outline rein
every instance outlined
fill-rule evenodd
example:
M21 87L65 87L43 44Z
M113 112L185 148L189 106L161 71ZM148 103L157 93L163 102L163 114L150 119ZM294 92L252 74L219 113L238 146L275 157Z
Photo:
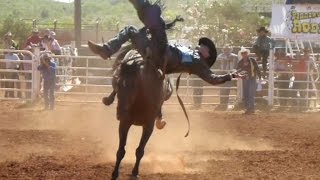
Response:
M189 135L190 129L190 121L188 115L186 111L186 109L183 102L178 93L179 83L180 85L180 80L182 73L178 76L176 83L176 92L179 103L183 110L185 116L187 120L188 126L188 130L184 137L187 137Z

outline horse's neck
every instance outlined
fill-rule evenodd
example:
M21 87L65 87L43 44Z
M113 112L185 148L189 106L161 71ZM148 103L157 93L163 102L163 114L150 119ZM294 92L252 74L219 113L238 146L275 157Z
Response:
M157 31L150 31L151 35L151 43L152 59L149 60L152 61L157 69L163 69L164 64L165 60L164 58L168 44L166 34L167 33L156 30Z

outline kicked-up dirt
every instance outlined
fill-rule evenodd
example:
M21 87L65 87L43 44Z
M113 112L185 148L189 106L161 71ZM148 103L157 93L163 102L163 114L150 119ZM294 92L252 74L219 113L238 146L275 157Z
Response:
M189 137L184 138L187 128L187 124L180 107L166 105L163 112L168 125L162 130L155 130L148 143L140 168L140 179L147 180L173 180L196 179L202 180L225 179L320 179L320 113L267 113L259 112L255 115L243 115L239 112L215 112L208 108L200 110L188 110L191 121L191 131ZM0 179L101 179L110 179L114 165L118 142L118 122L115 118L115 106L108 107L98 104L82 104L58 103L56 110L52 111L42 111L40 106L20 108L15 104L7 101L1 102L0 117ZM141 134L141 127L131 127L126 148L127 152L120 169L120 179L129 179L135 159L135 150L138 145Z

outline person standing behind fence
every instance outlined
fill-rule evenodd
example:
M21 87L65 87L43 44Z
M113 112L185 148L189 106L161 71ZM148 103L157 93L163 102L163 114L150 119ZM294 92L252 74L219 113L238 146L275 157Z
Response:
M55 106L55 98L54 93L56 82L56 65L53 60L50 54L46 52L47 53L42 54L40 58L40 65L38 66L38 70L41 72L43 80L43 91L45 107L45 110L49 110L47 109L53 110Z
M289 73L292 71L290 67L289 68L289 63L290 59L289 58L284 51L280 49L281 50L276 51L275 56L274 70L277 74L277 80L279 80L279 82L277 82L278 88L281 89L277 92L279 92L278 96L280 97L279 102L281 107L287 106L288 99L286 98L290 97L290 91L288 91L290 82L290 79L292 75L292 73Z
M314 64L313 60L310 56L310 49L307 48L302 51L304 53L302 56L300 51L296 56L296 61L292 63L293 65L292 69L293 69L295 79L293 85L292 89L294 89L292 96L295 98L300 97L301 99L297 102L300 107L305 108L308 106L306 98L307 98L307 89L309 82L305 82L312 79L308 78L309 72L313 72L311 71L314 70L318 72L317 66ZM297 96L297 91L299 91L299 96Z
M49 36L48 34L48 38L45 42L45 49L52 52L53 54L57 55L61 55L61 49L60 45L57 40L56 38L55 40L56 33L54 31L50 31Z
M254 99L256 91L256 85L257 87L256 80L258 75L260 81L261 79L261 73L257 63L255 59L249 57L250 50L242 47L240 51L241 57L240 61L238 62L236 70L241 71L245 71L249 74L245 77L247 78L242 79L243 85L243 99L245 107L245 113L243 114L253 114L255 111L255 101Z
M6 69L11 70L9 71L18 70L19 68L19 60L20 60L17 54L12 52L6 52L5 55L5 60L9 60L6 63ZM5 78L12 81L6 81L5 84L5 88L14 88L16 83L11 80L18 80L18 73L16 72L6 72L5 74ZM5 97L14 98L14 91L12 90L6 90L5 93ZM8 49L13 50L15 49L13 46ZM18 93L18 96L20 96L20 93Z
M218 73L218 74L222 74L231 73L231 71L235 70L237 66L238 60L238 58L236 54L232 53L233 49L230 45L225 45L223 49L223 53L219 54L217 58L217 68L220 68L220 70ZM218 107L225 109L226 109L228 104L230 92L230 88L232 87L233 83L233 81L229 81L221 85L222 89L220 89L220 104Z
M191 83L192 81L193 94L193 98L194 108L196 108L196 109L201 107L202 102L203 88L204 84L203 80L198 78L199 77L195 75L191 75L192 80Z
M32 46L36 45L40 47L41 41L41 36L40 38L38 29L34 28L32 31L32 35L28 37L24 46L24 48L27 48L27 46Z
M8 32L4 35L4 49L11 49L9 48L14 47L14 49L18 49L19 48L17 43L13 40L13 36L11 32L10 31Z
M24 71L28 71L32 72L32 63L23 63L23 69ZM32 55L31 55L28 53L24 53L23 56L23 60L28 60L32 61ZM25 76L25 80L27 80L31 81L32 79L32 73L25 73L24 76ZM26 84L26 88L27 90L31 90L32 88L32 84L31 82L27 82ZM30 45L26 47L23 49L29 51L32 53L34 52L33 48ZM31 97L31 92L26 92L26 98L30 99Z

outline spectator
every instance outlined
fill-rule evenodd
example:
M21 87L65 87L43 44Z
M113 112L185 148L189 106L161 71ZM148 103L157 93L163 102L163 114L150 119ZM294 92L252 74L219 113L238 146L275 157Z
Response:
M53 110L55 105L55 99L54 92L56 83L56 65L53 60L53 59L48 52L46 52L40 56L40 65L38 66L38 70L41 72L43 80L43 91L45 107L45 110L49 110L47 109Z
M28 71L32 72L32 63L23 63L23 69L24 71ZM28 60L32 61L32 56L28 53L24 53L23 60ZM25 80L32 80L32 73L25 73L24 76L25 76ZM23 50L31 51L29 52L33 53L34 52L32 47L30 45L28 46ZM27 82L26 85L26 89L31 90L32 86L32 83L31 82ZM29 99L31 98L31 92L27 92L26 94L26 98Z
M292 63L293 65L292 69L293 69L295 79L293 85L292 89L294 89L292 96L295 98L300 97L301 99L297 102L299 106L303 108L307 108L307 102L306 97L307 99L307 94L306 90L308 86L309 83L305 81L311 80L308 78L309 72L313 72L313 70L318 71L317 67L314 62L312 58L310 56L310 49L304 49L303 52L303 56L301 56L301 52L298 53L296 57L296 61ZM297 91L299 91L299 97Z
M217 58L217 67L220 68L219 74L224 74L229 73L234 70L235 70L237 66L238 58L236 54L232 53L233 49L230 45L225 45L223 49L223 53L219 54ZM220 91L220 103L219 108L226 109L228 104L230 92L230 88L232 87L233 83L233 81L228 81L221 85L222 87L222 89Z
M5 55L5 60L8 60L8 62L6 62L6 69L11 70L18 70L19 68L19 60L20 60L17 54L12 52L6 52ZM11 80L18 80L19 78L18 73L16 72L6 72L5 74L5 78L9 80L5 82L5 88L14 88L16 83ZM14 91L12 90L6 90L5 93L5 97L15 98L14 97ZM13 50L15 49L13 46L8 49ZM20 93L18 93L18 96L20 96Z
M41 45L40 49L41 51L45 51L45 50L49 51L48 47L47 46L49 40L49 36L51 31L50 29L46 29L45 31L44 29L43 36L41 39Z
M56 33L54 31L50 31L49 36L48 34L48 39L45 39L45 48L47 51L51 51L53 54L57 55L61 55L61 48L58 42L55 38Z
M243 99L245 107L245 113L243 114L254 114L255 110L255 101L254 99L256 91L256 79L258 75L260 81L261 79L261 73L257 63L255 59L249 57L250 50L246 49L242 47L240 51L241 57L241 58L237 65L237 70L240 71L245 71L249 74L245 77L247 78L242 79L243 85Z
M14 41L12 36L13 36L11 32L10 31L8 32L4 35L4 49L11 49L9 48L14 47L14 49L19 49L18 46L18 44Z
M195 75L191 75L191 78L194 79L190 82L192 82L193 90L193 96L194 108L200 108L202 103L203 88L203 84L204 84L202 79L200 79Z
M266 74L267 69L267 65L268 61L269 51L272 45L272 41L270 37L268 35L269 31L264 27L259 27L261 28L257 29L258 37L255 42L253 46L253 48L257 56L257 60L258 62L262 62L263 70L263 77L266 78L267 72Z
M28 37L24 47L25 48L28 46L33 46L35 45L40 46L41 40L41 36L40 38L39 33L38 28L37 30L36 28L32 30L32 35Z
M280 107L287 106L288 99L281 99L284 98L288 98L290 93L291 92L286 89L289 89L290 80L291 76L289 72L291 71L291 68L289 66L289 57L287 57L285 52L282 50L278 50L275 54L275 60L274 69L277 74L277 80L281 81L277 83L279 89L281 89L277 92L279 92L278 96L280 97L279 101L280 105Z

